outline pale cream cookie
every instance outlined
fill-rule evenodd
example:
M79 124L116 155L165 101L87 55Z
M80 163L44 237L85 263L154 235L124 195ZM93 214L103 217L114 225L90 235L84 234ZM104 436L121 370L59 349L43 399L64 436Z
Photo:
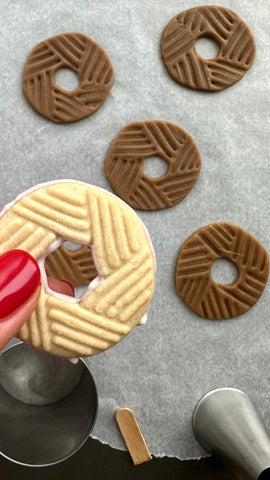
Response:
M109 348L126 336L144 318L147 313L154 289L155 258L151 241L144 226L133 210L115 196L99 188L70 180L64 180L39 185L21 194L15 201L4 208L0 215L0 254L12 249L22 249L27 251L38 261L42 275L42 285L40 298L37 308L28 321L19 331L18 338L35 347L54 354L70 358L78 356L91 356ZM69 241L91 247L93 262L87 260L90 266L94 263L97 275L80 298L75 298L54 292L48 287L45 263L47 256L58 249L65 241ZM78 261L78 253L74 257L74 271ZM65 277L64 271L59 271L59 277ZM70 266L72 267L72 254Z

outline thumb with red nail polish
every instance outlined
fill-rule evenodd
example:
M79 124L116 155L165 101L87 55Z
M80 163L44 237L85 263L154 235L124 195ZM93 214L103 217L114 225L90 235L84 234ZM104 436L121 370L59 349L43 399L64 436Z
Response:
M39 298L41 281L40 269L35 259L28 253L22 250L11 250L0 256L0 351L9 340L19 331L21 327L29 318L36 307Z
M28 252L21 250L11 250L0 256L0 352L8 341L15 336L23 325L29 318L35 309L39 300L41 284L41 276L39 267L36 261ZM75 293L73 287L68 281L59 279L48 278L48 283L49 287L57 292L74 297Z

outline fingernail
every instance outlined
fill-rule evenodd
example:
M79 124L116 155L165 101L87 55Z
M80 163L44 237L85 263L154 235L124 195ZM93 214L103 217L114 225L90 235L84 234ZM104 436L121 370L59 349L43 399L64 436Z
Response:
M75 297L75 291L73 286L69 281L62 279L57 279L49 277L48 278L48 284L49 288L57 293L59 293Z
M28 300L34 293L40 285L41 281L40 270L36 261L28 252L21 250L11 250L0 256L0 320L2 320L13 313L17 308Z
M67 280L63 279L58 279L60 280L69 286L71 290L70 295L71 296L75 296L75 290L72 284Z

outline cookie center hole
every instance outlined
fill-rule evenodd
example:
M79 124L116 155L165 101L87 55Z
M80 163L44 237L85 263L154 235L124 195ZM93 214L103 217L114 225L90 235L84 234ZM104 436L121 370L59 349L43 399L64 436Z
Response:
M267 468L259 475L258 480L270 480L270 467L268 468Z
M79 250L82 246L79 244L74 243L69 241L65 242L63 243L65 244L63 244L66 249L70 251L74 251Z
M87 285L82 285L74 287L75 297L76 298L80 298L84 294L88 287L88 283Z
M159 156L153 156L144 160L143 170L144 174L151 178L157 178L161 177L166 174L166 173L168 169L168 165L166 161L161 157Z
M216 283L223 284L231 284L235 282L238 276L238 272L237 268L233 262L227 259L223 258L219 259L217 259L213 264L212 266L211 273L213 279Z
M57 249L48 256L45 261L45 268L47 277L65 280L72 284L75 292L75 298L80 298L85 292L92 281L99 276L96 269L92 254L92 251L90 247L67 241L65 242Z
M211 38L207 37L201 37L196 41L195 45L195 49L199 56L205 59L212 59L217 57L219 53L220 49L219 45L216 41Z
M78 76L74 71L68 68L60 68L55 74L55 82L60 88L65 90L68 91L72 91L78 88L80 84Z

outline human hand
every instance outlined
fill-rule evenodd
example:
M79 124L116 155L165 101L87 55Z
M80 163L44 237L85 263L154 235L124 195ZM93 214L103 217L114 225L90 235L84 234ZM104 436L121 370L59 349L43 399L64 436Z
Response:
M0 256L0 351L11 338L16 335L22 326L29 318L36 307L39 298L41 285L41 278L39 266L33 257L25 251L21 250L12 250ZM51 289L64 294L74 296L74 289L67 281L49 278L47 283Z

